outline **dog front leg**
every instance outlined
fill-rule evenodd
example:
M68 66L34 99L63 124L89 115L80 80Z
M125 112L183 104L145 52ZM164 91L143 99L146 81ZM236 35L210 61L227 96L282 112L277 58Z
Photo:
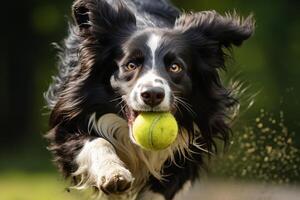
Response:
M101 189L104 193L109 194L118 194L122 193L126 191L130 188L133 181L132 175L117 155L115 149L109 142L102 138L98 138L91 141L87 141L78 155L77 154L76 161L78 167L77 171L72 175L81 177L81 184L84 184L84 186L93 186Z

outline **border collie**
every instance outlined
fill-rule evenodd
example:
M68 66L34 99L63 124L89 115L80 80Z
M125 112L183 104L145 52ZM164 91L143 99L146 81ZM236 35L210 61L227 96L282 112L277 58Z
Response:
M73 20L69 26L69 33L60 49L59 71L45 96L51 112L50 119L50 130L47 135L50 143L49 150L53 153L57 166L64 175L72 180L72 187L79 189L93 188L104 199L171 200L184 186L192 183L199 177L199 169L204 166L203 157L216 151L215 138L226 142L230 134L230 123L228 111L238 103L231 90L223 85L219 75L220 70L225 69L225 61L233 45L238 46L252 35L254 28L254 19L250 16L242 20L236 13L221 15L214 11L205 11L193 13L182 13L166 0L76 0L73 5ZM168 111L173 113L179 125L179 133L175 142L165 150L157 151L145 151L135 143L131 130L132 123L138 114L147 111Z

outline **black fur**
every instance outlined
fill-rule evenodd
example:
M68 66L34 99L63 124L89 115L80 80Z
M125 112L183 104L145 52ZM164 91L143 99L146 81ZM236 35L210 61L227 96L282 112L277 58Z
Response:
M111 100L119 95L115 85L111 85L111 76L115 76L119 69L117 61L127 53L122 51L126 42L135 34L144 31L145 28L149 27L156 31L166 32L166 40L170 40L169 47L161 46L165 49L173 49L184 48L186 53L183 57L189 65L186 74L185 83L179 81L177 85L182 86L183 96L191 106L196 115L186 112L176 114L179 125L189 131L191 141L196 131L193 122L199 127L202 137L198 142L209 151L216 152L215 137L227 143L230 131L227 113L228 109L238 102L231 96L231 92L223 86L218 73L219 69L225 68L225 57L224 48L229 48L233 45L241 45L243 41L250 37L254 29L252 17L239 22L239 17L235 15L222 16L213 11L208 11L191 14L182 14L165 0L121 0L76 0L73 6L74 23L69 26L69 35L61 48L59 68L59 72L45 96L51 110L50 123L50 130L47 136L50 142L50 149L54 155L57 164L62 173L67 177L77 169L74 159L81 149L85 141L100 137L95 133L88 134L88 120L91 114L96 112L98 117L106 113L118 113L121 105ZM190 155L190 159L184 159L176 152L176 161L182 168L167 161L162 172L168 175L166 181L161 182L153 177L149 178L148 184L153 191L163 194L166 199L171 199L187 180L193 181L198 177L199 169L203 164L202 152L195 148L191 142L189 147L194 150L195 154Z

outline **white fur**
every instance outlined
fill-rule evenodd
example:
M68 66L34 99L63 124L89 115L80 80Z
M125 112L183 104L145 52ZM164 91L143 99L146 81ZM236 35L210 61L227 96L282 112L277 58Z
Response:
M159 179L165 179L161 174L161 170L164 163L169 157L174 162L174 157L173 153L177 151L181 153L183 157L187 157L186 152L189 153L188 142L189 139L186 131L182 129L173 145L166 149L158 152L154 151L146 151L142 149L137 145L133 143L130 137L127 121L115 114L105 114L99 119L97 119L95 113L90 117L89 126L89 130L94 130L102 137L86 143L76 159L79 169L72 175L80 178L80 182L77 187L79 189L83 189L92 186L99 186L101 183L101 176L109 176L116 171L123 173L129 179L134 176L134 178L131 189L125 196L110 196L109 195L109 200L126 198L125 199L139 200L136 195L143 190L140 197L144 197L151 196L144 187L150 175L152 175ZM158 194L153 195L153 199L162 200ZM146 195L142 193L146 191Z
M85 143L83 148L76 158L76 162L79 166L77 170L73 175L74 176L80 177L80 181L75 188L80 189L84 189L93 186L100 188L103 183L103 181L108 180L116 175L121 175L127 179L125 180L133 181L133 178L130 172L125 166L123 162L118 157L115 150L111 144L107 140L99 138L92 141L88 141ZM107 199L114 199L114 197L106 197L106 195L102 194L102 199L106 198ZM118 199L122 199L119 196Z
M130 137L127 121L120 117L115 114L105 114L98 120L94 118L93 126L99 135L111 143L115 148L116 152L120 159L124 162L135 178L135 183L139 186L147 181L148 176L151 174L160 179L160 172L163 162L168 158L170 149L163 150L159 153L150 151L143 151L140 147L133 143Z
M151 51L152 57L152 70L151 70L147 73L141 77L139 78L131 92L130 91L129 99L127 102L132 109L139 111L169 111L171 106L170 103L170 99L172 94L171 90L167 81L166 81L155 73L156 62L155 59L155 54L159 46L161 38L162 37L156 34L151 34L147 42L147 45ZM145 104L141 98L139 89L140 91L139 85L143 85L141 84L148 84L153 86L154 87L160 87L164 89L165 95L165 97L161 103L157 106L153 108L149 108L145 110ZM160 80L164 83L155 82L154 80L156 79ZM137 103L134 99L134 95L137 94Z
M134 101L134 94L139 94L139 85L142 84L146 84L150 85L154 87L161 87L163 90L164 88L165 96L162 102L157 106L153 108L151 108L155 111L169 111L171 106L170 103L170 99L172 94L171 89L169 86L168 82L156 74L154 70L150 70L150 71L138 79L138 80L131 92L129 96L129 101L127 101L127 102L132 109L139 111L141 110L146 111L150 111L150 107L149 110L145 110L141 105L145 105L143 101L140 96L141 95L137 95L137 102ZM157 82L155 81L156 79L160 80L164 83Z
M152 34L149 38L148 42L147 40L147 45L150 49L152 54L152 67L155 67L155 53L159 45L159 43L161 39L161 37L160 36L156 34Z

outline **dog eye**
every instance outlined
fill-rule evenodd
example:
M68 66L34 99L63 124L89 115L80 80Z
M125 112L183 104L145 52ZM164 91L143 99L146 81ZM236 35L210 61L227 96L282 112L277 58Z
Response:
M125 70L128 71L133 71L137 69L138 65L137 64L133 62L129 62L125 67Z
M176 63L172 64L169 68L169 71L174 73L178 73L182 71L182 67L178 64L174 64Z

